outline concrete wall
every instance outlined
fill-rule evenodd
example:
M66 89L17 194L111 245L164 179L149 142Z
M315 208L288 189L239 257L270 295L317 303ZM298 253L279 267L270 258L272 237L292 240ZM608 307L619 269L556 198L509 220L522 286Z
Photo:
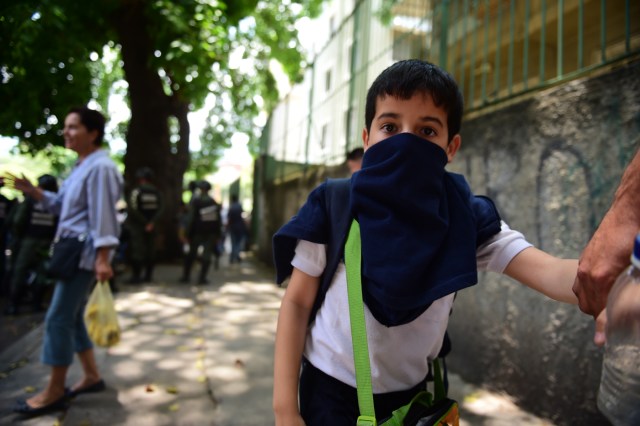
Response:
M466 121L463 126L461 151L449 168L466 175L475 193L490 195L494 200L505 221L537 246L558 256L577 257L606 211L624 168L640 144L640 63L635 63L597 77L579 80L536 94L533 98ZM450 361L451 368L472 382L489 384L518 397L525 407L560 424L601 425L606 423L597 412L595 402L601 369L601 351L592 344L593 321L576 307L554 302L505 277L485 272L477 286L458 295L449 327L454 348Z
M577 257L607 209L624 168L640 143L640 63L636 62L594 77L579 80L538 93L527 99L477 117L467 118L463 126L463 142L461 150L449 169L466 175L475 193L492 196L505 221L537 246L558 256ZM592 344L593 321L576 307L553 302L499 274L480 274L480 284L459 294L455 304L449 329L453 343L453 351L449 358L450 367L472 383L481 383L514 395L522 406L561 425L601 425L606 423L597 412L595 401L600 375L601 351ZM271 262L270 237L277 228L294 214L306 198L309 191L328 176L346 176L346 168L315 168L304 177L279 186L263 187L259 192L261 231L258 255Z

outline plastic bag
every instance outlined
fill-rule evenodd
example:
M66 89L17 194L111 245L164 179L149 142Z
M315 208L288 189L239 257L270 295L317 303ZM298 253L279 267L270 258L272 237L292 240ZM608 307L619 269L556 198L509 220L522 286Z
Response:
M121 331L119 325L112 294L108 282L103 281L97 283L92 292L87 303L84 315L85 322L89 336L96 345L104 347L110 347L116 345L120 340Z

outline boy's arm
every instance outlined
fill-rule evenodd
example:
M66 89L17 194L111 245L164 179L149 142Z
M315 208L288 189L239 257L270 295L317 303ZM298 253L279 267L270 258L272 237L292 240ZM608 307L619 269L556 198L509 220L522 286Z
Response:
M309 317L319 286L320 278L311 276L294 267L286 292L281 303L278 321L275 344L273 407L276 419L276 425L303 425L298 406L298 390L300 370Z
M505 274L527 286L555 300L567 303L577 304L578 300L572 290L573 284L577 273L578 263L578 259L563 259L552 256L545 252L534 247L530 247L523 250L513 258L504 270Z

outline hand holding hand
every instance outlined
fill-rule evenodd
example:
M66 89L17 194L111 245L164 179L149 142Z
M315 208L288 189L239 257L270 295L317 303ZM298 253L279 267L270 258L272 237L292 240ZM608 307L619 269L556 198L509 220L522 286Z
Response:
M573 286L573 290L579 300L579 306L582 311L595 317L606 307L607 296L618 275L630 262L630 254L632 250L635 236L638 230L634 224L616 217L616 211L609 211L581 255L576 279Z

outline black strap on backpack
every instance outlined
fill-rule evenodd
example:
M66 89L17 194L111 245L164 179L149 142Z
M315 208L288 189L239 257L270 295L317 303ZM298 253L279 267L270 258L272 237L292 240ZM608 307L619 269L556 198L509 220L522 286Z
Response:
M322 304L327 291L330 285L338 265L343 258L344 254L344 247L352 217L350 211L350 178L343 178L341 179L329 179L326 181L325 202L325 207L328 218L329 228L329 239L326 245L326 266L322 276L319 290L310 317L310 322L313 321L318 310Z

